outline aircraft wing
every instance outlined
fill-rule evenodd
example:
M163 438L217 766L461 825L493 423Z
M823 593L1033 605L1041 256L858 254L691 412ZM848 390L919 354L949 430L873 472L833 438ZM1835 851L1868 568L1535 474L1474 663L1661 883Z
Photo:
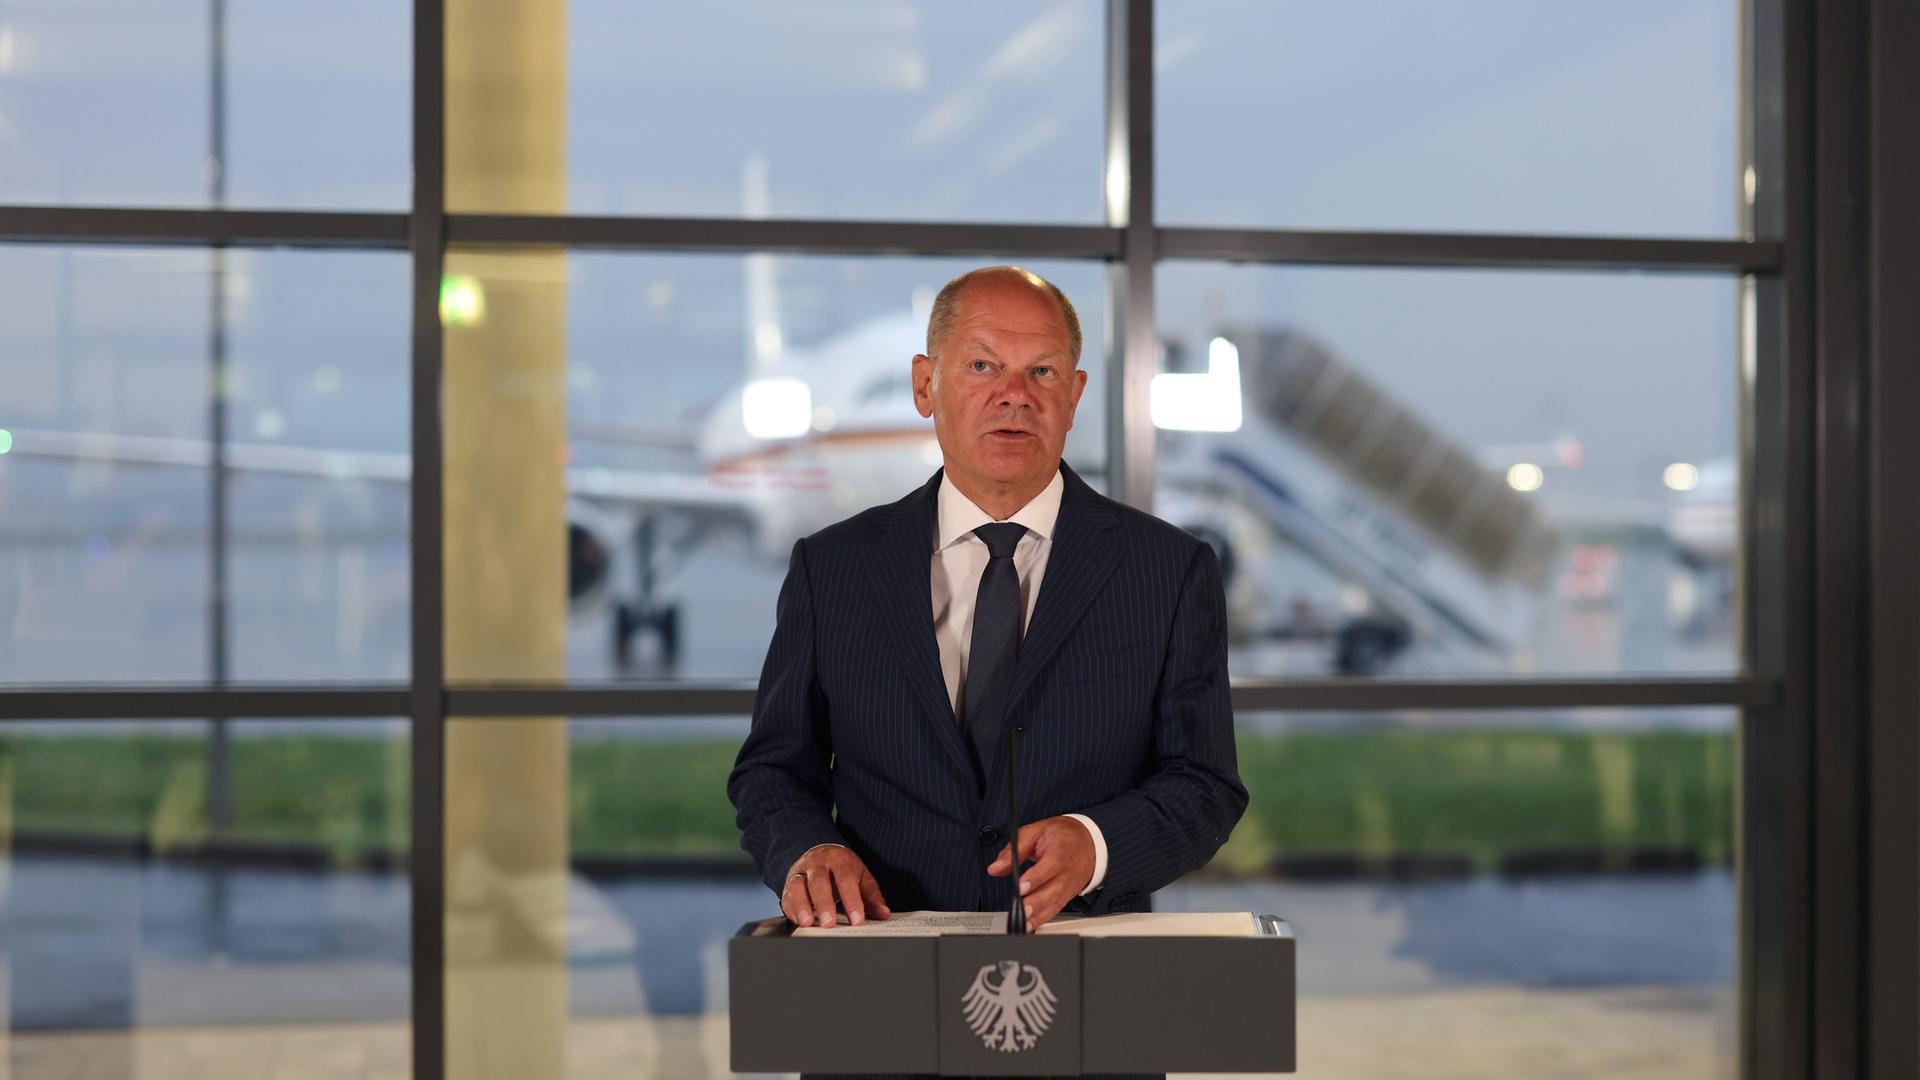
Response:
M743 514L749 509L743 492L713 484L705 474L658 472L581 465L566 469L566 489L571 496L609 504ZM11 456L137 466L210 468L214 462L210 440L47 430L14 430ZM231 442L224 449L225 467L235 472L385 483L407 483L412 475L411 455L390 451L338 450L249 442Z

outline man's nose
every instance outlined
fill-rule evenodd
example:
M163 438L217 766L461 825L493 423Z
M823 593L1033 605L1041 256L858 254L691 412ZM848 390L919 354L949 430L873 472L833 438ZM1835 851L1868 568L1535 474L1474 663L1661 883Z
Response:
M1030 406L1032 401L1032 394L1024 372L1015 371L1010 368L1003 372L994 394L996 405L1013 407Z

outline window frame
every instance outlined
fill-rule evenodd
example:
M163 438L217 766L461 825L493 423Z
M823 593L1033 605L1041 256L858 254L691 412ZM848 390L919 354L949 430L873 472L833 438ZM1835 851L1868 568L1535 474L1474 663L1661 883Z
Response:
M1858 1025L1862 891L1859 858L1838 853L1859 828L1860 804L1815 802L1815 792L1847 791L1867 775L1862 722L1813 724L1815 712L1847 704L1848 649L1864 641L1857 613L1815 592L1830 557L1855 558L1867 540L1857 480L1861 434L1846 410L1867 379L1863 366L1823 360L1845 331L1814 313L1865 301L1865 259L1840 241L1850 193L1881 171L1915 174L1911 152L1889 164L1863 164L1868 136L1857 95L1895 96L1897 74L1875 89L1845 66L1867 50L1867 11L1892 12L1892 0L1745 0L1742 7L1742 149L1751 178L1743 239L1703 239L1160 227L1154 218L1153 0L1107 0L1106 226L447 213L445 195L445 0L413 2L412 201L405 213L225 210L215 167L211 209L0 206L0 243L408 250L411 260L411 679L401 684L263 686L232 683L217 658L204 684L0 688L0 721L212 718L220 748L227 718L406 717L411 733L413 1076L438 1080L445 1074L443 983L445 742L448 717L736 715L751 711L751 682L450 687L445 679L440 284L448 245L648 251L1027 256L1096 259L1108 264L1114 353L1108 386L1110 490L1130 504L1151 508L1156 442L1146 406L1157 357L1154 270L1163 259L1206 259L1273 264L1735 273L1743 284L1740 403L1742 629L1739 674L1717 678L1500 679L1447 681L1235 680L1234 705L1246 710L1526 709L1721 705L1740 709L1740 1075L1795 1076L1836 1061L1821 1048ZM218 582L227 552L217 520L210 555ZM1913 840L1920 826L1907 822L1895 838ZM215 402L215 444L226 430ZM208 633L224 636L216 609Z

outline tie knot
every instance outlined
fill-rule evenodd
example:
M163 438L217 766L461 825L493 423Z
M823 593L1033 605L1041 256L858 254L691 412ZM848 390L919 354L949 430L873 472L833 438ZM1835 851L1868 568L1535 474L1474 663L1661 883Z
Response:
M992 558L1011 557L1019 540L1027 531L1026 527L1017 523L1003 522L983 525L972 531L981 538L989 549Z

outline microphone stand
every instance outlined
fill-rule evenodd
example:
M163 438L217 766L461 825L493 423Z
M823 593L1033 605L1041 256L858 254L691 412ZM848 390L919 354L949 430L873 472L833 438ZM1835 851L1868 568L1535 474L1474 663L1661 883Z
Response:
M1018 749L1022 726L1015 725L1008 727L1008 771L1009 807L1007 830L1011 845L1011 864L1010 875L1014 884L1008 919L1008 934L1022 936L1029 934L1024 909L1024 901L1019 888L1021 861L1019 846L1020 817L1018 775Z

